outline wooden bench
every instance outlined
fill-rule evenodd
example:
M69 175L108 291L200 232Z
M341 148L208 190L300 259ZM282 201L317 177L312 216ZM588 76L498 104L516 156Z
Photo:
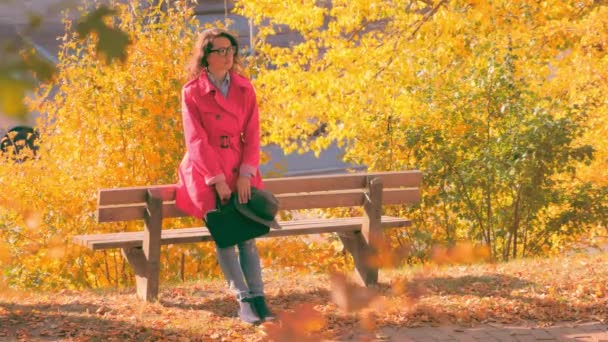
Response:
M366 261L373 249L374 242L382 238L382 228L406 227L412 224L407 218L381 216L382 204L412 204L420 202L421 171L412 171L342 174L338 175L308 176L264 179L266 188L274 193L279 200L280 210L288 210L364 206L364 216L358 217L280 221L283 230L272 230L264 238L333 232L338 233L345 247L353 256L357 278L364 285L377 284L378 270L369 266ZM144 220L144 231L83 235L74 236L73 241L94 250L121 248L123 255L135 270L137 296L151 302L157 297L159 287L160 245L213 241L208 231L205 227L170 229L162 229L162 219L186 216L174 205L175 185L151 186L108 189L99 190L97 222L111 222L137 220Z

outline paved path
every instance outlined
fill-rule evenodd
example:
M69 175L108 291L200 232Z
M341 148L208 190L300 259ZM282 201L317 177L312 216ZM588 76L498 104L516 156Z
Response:
M451 326L404 328L383 328L371 341L396 341L400 342L415 341L502 341L563 341L608 342L608 325L596 322L579 323L573 322L566 322L542 328L522 325L511 325L491 324L470 328L466 328Z

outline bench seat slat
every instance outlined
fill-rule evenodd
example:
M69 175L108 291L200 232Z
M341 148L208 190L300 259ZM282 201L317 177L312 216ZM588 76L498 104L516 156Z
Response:
M332 191L311 193L304 196L300 194L293 193L277 195L281 211L282 210L325 208L359 206L363 205L365 199L364 190L354 190ZM130 205L102 206L98 208L97 218L98 222L109 222L135 220L139 220L144 218L145 204L137 204L135 205ZM383 194L383 204L387 205L396 204L411 204L420 202L420 192L419 188L396 188L392 189L384 189ZM178 209L173 202L167 202L163 204L163 218L182 217L186 215Z
M280 222L283 228L280 230L272 230L264 237L273 237L312 234L334 232L351 232L360 230L363 218L361 217L350 217L348 218L320 219L315 219ZM81 235L72 237L74 242L94 250L117 248L142 247L143 232L123 232L121 233ZM207 229L203 227L195 228L171 229L161 231L161 244L192 243L206 241L212 241L211 237ZM382 228L402 227L411 226L411 220L396 217L386 216L382 216Z
M384 188L405 187L420 187L422 180L422 173L418 170L405 171L364 173L357 173L338 175L302 176L298 177L278 178L272 178L264 179L265 188L276 194L304 192L327 191L347 189L358 189L365 188L367 177L382 177ZM172 201L175 197L175 185L158 185L154 186L143 186L99 190L98 206L110 205L144 203L148 189L152 191L156 197L160 197L165 201Z

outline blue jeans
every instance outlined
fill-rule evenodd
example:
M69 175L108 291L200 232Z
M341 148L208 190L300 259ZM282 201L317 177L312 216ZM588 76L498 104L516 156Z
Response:
M261 268L259 255L254 238L240 243L235 246L220 248L216 247L217 258L225 278L228 283L230 291L234 294L239 301L249 297L263 296L264 292L261 274ZM238 256L236 252L238 246Z

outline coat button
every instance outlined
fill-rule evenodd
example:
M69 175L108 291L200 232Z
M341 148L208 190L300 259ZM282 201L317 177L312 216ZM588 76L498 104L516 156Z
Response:
M218 120L221 118L221 115L218 114L214 117Z

